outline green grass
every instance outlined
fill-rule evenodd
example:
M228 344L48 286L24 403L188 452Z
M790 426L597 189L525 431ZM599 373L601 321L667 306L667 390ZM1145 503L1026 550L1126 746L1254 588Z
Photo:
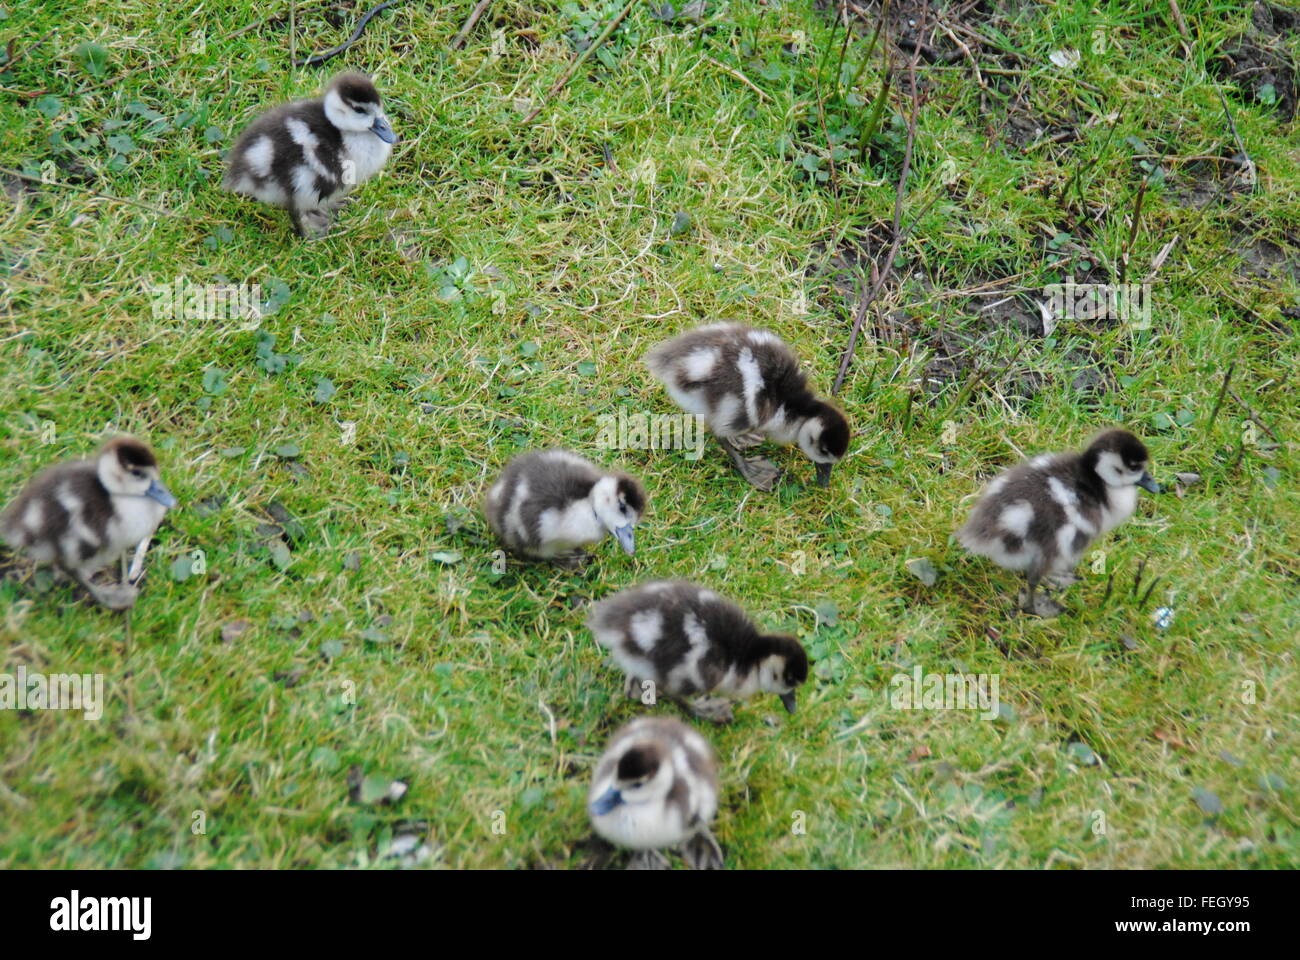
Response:
M584 789L606 737L638 711L582 626L582 602L655 576L692 577L732 595L765 624L797 630L818 659L796 717L760 697L710 735L721 760L724 801L715 829L733 867L1295 867L1300 861L1296 638L1300 629L1295 318L1300 152L1287 116L1211 72L1216 55L1251 23L1249 5L1184 0L1190 57L1161 7L1063 2L1000 14L994 23L1019 58L976 47L987 92L962 58L921 73L924 91L903 223L933 200L900 251L901 283L887 286L840 398L856 425L852 453L823 492L796 453L777 453L791 477L772 495L749 491L714 446L695 464L676 452L598 450L600 414L673 411L638 362L650 344L699 322L729 318L768 326L794 345L824 392L846 342L852 306L827 278L827 252L888 235L909 101L900 75L864 166L855 139L880 81L877 53L849 99L835 76L830 21L807 0L712 3L704 26L653 20L644 4L526 128L518 121L573 60L567 31L588 29L558 4L497 0L462 52L448 49L472 4L407 2L375 18L357 47L322 70L290 69L288 19L229 36L289 4L5 1L0 37L22 59L0 75L0 165L59 182L10 188L0 221L0 490L6 500L41 465L91 451L107 431L133 432L155 445L181 506L161 528L131 623L24 575L0 583L2 670L104 673L110 700L103 717L0 711L0 866L341 867L399 863L380 856L393 832L418 832L441 867L580 866L590 858ZM1192 470L1204 478L1182 496L1144 497L1135 518L1099 545L1114 576L1089 574L1055 622L1012 615L1013 577L961 553L949 538L983 479L1021 454L1075 447L1109 423L1127 424L1149 442L1161 480ZM220 192L221 155L256 108L313 91L343 65L374 72L401 140L384 175L361 189L329 239L299 242L282 215ZM628 468L647 483L652 507L631 560L609 543L582 573L513 564L498 576L476 498L512 454L556 443ZM998 298L953 293L998 280L1036 323L1040 288L1070 269L1111 271L1124 247L1143 169L1163 157L1167 178L1148 189L1131 259L1139 277L1168 240L1180 238L1153 284L1153 329L1067 319L1047 338L1022 336L975 311ZM175 280L263 284L288 298L260 327L292 361L276 374L257 364L258 333L246 322L154 318L148 287ZM890 709L890 678L912 669L998 674L1006 715ZM1237 149L1216 90L1223 90L1260 182L1197 208L1184 197L1199 176L1216 190ZM298 54L341 42L361 10L303 6L295 15ZM348 769L410 785L395 806L348 799ZM1245 411L1231 396L1210 423L1224 370L1235 360L1232 387L1269 427L1241 446ZM272 501L296 520L289 556L269 550ZM1292 267L1252 271L1240 255L1265 239ZM1158 583L1144 610L1130 594L1140 561ZM922 556L941 573L928 589L904 565ZM1077 140L1034 143L1033 127L1076 130ZM1072 75L1048 61L1062 47L1084 51ZM1007 139L1012 118L1028 118L1028 151ZM856 72L865 40L851 43L843 73ZM1168 630L1152 625L1155 606L1175 609ZM206 569L178 580L195 550Z

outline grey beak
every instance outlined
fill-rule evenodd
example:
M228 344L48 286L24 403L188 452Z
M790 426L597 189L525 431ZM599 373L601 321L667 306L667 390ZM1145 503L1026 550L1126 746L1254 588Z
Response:
M590 809L593 814L597 816L603 816L611 811L624 801L621 794L616 788L612 787L590 805Z
M1144 472L1137 485L1154 494L1158 494L1162 492L1161 487L1149 473Z
M816 463L816 479L817 485L823 488L828 488L833 467L833 463Z
M175 507L178 502L168 489L156 480L151 482L150 486L144 496L154 500L169 509Z
M371 131L382 140L387 143L392 144L397 141L396 135L386 119L382 117L376 117L372 126Z
M779 695L782 703L789 714L795 714L797 705L795 693L792 691L787 693Z
M615 528L613 532L616 538L623 549L628 555L634 555L634 528L632 524L628 524L623 526Z

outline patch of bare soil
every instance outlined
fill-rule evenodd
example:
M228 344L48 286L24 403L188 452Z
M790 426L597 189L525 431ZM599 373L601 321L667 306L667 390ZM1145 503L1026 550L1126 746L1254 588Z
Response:
M1229 202L1237 195L1248 191L1246 158L1241 153L1226 153L1221 157L1197 159L1181 165L1170 178L1169 192L1175 201L1181 206L1199 210L1210 206Z
M1072 132L1072 128L1064 124L1055 124L1040 116L1028 111L1010 109L1003 124L993 134L1003 142L1021 151L1026 151L1034 144L1070 134L1070 139L1078 138Z
M955 63L967 59L967 50L972 57L979 57L981 64L998 65L1008 57L1018 60L1016 55L1003 50L990 38L980 33L979 28L985 24L1004 25L1007 14L1016 12L1017 4L996 4L980 0L969 0L938 6L925 0L890 0L886 28L897 49L905 54L919 53L921 63ZM880 18L882 3L875 0L816 0L816 7L831 17L846 9L850 18L868 30L874 30Z
M40 192L40 185L27 179L0 173L0 185L3 189L6 196L11 202L17 203L21 198L35 195Z
M1294 250L1290 250L1269 239L1261 237L1252 237L1243 233L1234 237L1234 247L1239 253L1243 261L1240 271L1241 275L1258 277L1269 280L1276 280L1289 276L1300 284L1300 260Z
M883 263L891 244L890 225L883 223L872 224L864 236L849 238L831 252L825 244L814 244L813 260L807 274L813 282L815 298L821 305L845 312L851 318L856 304L861 295L861 278L866 277L869 283L873 263ZM892 282L885 287L886 293Z
M1042 341L1047 334L1035 292L1022 290L988 275L965 279L959 296L935 296L954 292L948 278L932 278L914 270L902 272L904 306L881 314L874 307L864 327L864 336L890 344L906 355L918 349L927 358L919 380L926 395L934 396L958 388L972 377L997 378L998 389L1005 396L1029 400L1048 384L1050 375L1035 366L1033 341ZM831 252L819 247L809 274L818 302L838 313L847 329L861 294L861 277L870 275L871 264L883 261L888 249L888 227L880 223L862 237L841 245ZM1086 345L1073 348L1064 359L1072 391L1098 395L1113 387L1113 377L1105 363ZM1075 279L1079 282L1105 282L1106 270L1094 264ZM886 302L897 295L898 277L891 278L879 300ZM1086 248L1079 246L1077 253L1087 255ZM1022 341L1032 342L1021 350Z
M1231 41L1210 64L1211 71L1220 79L1232 81L1246 98L1254 102L1275 106L1284 121L1291 122L1296 116L1298 79L1296 64L1290 48L1293 39L1300 27L1300 11L1290 10L1264 2L1257 2L1253 8L1251 27L1243 34Z

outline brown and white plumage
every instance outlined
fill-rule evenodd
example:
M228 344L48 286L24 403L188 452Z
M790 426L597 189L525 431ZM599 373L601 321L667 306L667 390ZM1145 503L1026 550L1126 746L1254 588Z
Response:
M708 829L717 811L719 794L716 759L705 737L678 720L658 717L637 718L615 733L596 767L588 796L588 811L595 831L611 843L635 851L633 867L666 867L661 850L682 846L686 862L694 869L721 869L723 853Z
M744 477L760 489L771 489L781 474L768 460L745 458L739 449L765 439L781 444L795 444L815 464L818 484L827 486L833 466L847 453L850 431L846 417L837 407L813 395L792 349L772 333L740 324L715 324L696 328L654 347L644 358L652 374L664 384L670 396L683 410L703 417L723 448Z
M597 642L608 650L627 676L625 690L630 697L642 697L645 682L653 683L655 692L680 700L697 695L716 693L719 697L694 701L690 708L698 715L721 723L731 719L731 709L727 698L745 699L761 691L777 694L790 714L796 710L795 690L808 678L808 657L795 637L762 633L739 607L713 591L685 581L654 581L618 592L593 605L586 622Z
M129 583L101 587L92 579L135 547L140 553L176 500L162 483L156 456L143 442L127 437L116 438L105 444L95 459L60 463L38 474L0 515L0 535L12 549L26 554L39 565L54 565L74 577L100 603L113 609L126 609L133 604L139 591Z
M558 448L526 453L513 458L488 490L482 505L490 527L510 552L531 559L573 561L584 555L585 550L612 534L630 556L634 551L634 530L646 508L646 496L639 482L630 476L607 471L572 452Z
M1060 605L1037 591L1041 579L1065 586L1077 580L1074 570L1090 543L1128 519L1136 507L1138 486L1155 493L1161 490L1148 472L1149 456L1145 446L1131 432L1111 429L1097 436L1083 453L1041 454L997 476L987 485L965 524L956 533L958 541L970 552L988 557L1004 568L1023 572L1028 584L1021 603L1026 611L1049 617L1060 612Z
M324 235L347 194L373 177L388 159L396 137L388 122L379 94L371 79L357 72L345 72L333 78L320 98L297 101L275 107L253 120L239 137L231 151L223 184L226 189L288 210L297 233L307 237Z

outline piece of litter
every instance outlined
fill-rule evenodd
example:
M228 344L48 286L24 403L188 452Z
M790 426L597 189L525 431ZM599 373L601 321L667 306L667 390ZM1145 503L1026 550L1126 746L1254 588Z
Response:
M1080 61L1080 55L1077 50L1068 48L1054 51L1049 55L1049 59L1054 65L1063 70L1070 71L1076 68Z

